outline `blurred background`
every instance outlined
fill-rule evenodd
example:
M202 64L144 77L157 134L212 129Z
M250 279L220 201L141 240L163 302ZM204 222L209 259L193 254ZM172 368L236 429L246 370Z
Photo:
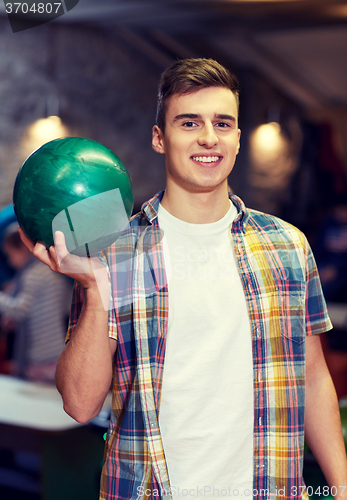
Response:
M81 0L74 8L57 20L13 34L3 2L0 8L0 210L11 204L13 186L19 167L31 152L47 141L63 136L81 136L96 140L113 150L124 162L133 180L136 212L149 197L165 187L164 158L151 150L151 130L155 119L157 84L161 72L175 59L189 57L213 57L237 75L241 84L240 107L241 149L229 181L232 191L243 199L249 207L280 216L303 230L314 248L335 329L323 338L327 359L340 399L347 395L347 30L347 2L338 0ZM42 483L35 491L22 492L20 498L38 498L42 494ZM66 491L51 497L46 488L45 498L68 498ZM87 495L74 492L74 500L87 500ZM9 489L8 498L14 499L14 489ZM29 461L42 460L31 456Z

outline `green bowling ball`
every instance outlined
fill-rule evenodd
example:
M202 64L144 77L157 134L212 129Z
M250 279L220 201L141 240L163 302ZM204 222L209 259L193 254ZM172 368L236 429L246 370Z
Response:
M76 137L69 137L48 142L32 153L25 161L19 171L14 186L13 199L14 209L19 225L30 239L35 243L39 240L48 247L54 244L54 231L59 230L64 233L69 252L81 256L93 255L111 245L125 228L131 215L133 207L133 191L130 176L120 159L109 149L99 143L89 139Z

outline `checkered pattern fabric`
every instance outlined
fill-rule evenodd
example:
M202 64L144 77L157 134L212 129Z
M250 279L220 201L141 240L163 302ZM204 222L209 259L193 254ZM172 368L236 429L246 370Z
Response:
M254 389L254 463L253 498L286 499L306 498L302 476L304 435L305 363L305 336L324 332L332 328L327 312L313 255L305 237L298 229L277 218L246 208L238 197L231 195L231 199L239 211L231 229L237 263L246 298L252 333ZM132 218L127 230L104 254L112 279L113 303L109 313L109 335L119 341L114 360L113 409L106 444L100 496L101 500L158 499L171 499L169 480L158 422L168 316L168 292L157 212L162 192L143 205L141 212ZM83 294L77 285L75 290L67 339L72 335L81 309ZM230 304L230 315L235 313Z

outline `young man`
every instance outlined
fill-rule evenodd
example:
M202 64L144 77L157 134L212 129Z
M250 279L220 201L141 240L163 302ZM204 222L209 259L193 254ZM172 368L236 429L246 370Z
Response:
M97 259L90 260L90 272L84 267L85 261L68 255L62 234L56 233L56 245L47 252L42 245L31 246L33 252L53 269L73 275L77 281L67 345L59 361L56 380L67 412L82 423L99 413L112 380L113 405L101 483L101 498L111 500L198 497L308 498L302 476L304 433L323 470L336 498L347 498L346 460L336 395L324 361L318 334L331 328L312 254L305 238L300 231L277 218L247 209L239 198L228 194L227 181L240 146L240 131L238 127L238 85L235 77L213 60L193 59L176 62L164 73L160 82L157 122L153 129L153 149L166 157L167 188L144 205L122 236L105 254L110 273L113 303L108 313L103 306L109 295L108 269Z

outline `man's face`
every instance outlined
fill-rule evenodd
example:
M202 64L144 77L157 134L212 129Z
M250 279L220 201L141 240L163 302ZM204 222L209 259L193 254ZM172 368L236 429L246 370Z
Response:
M218 87L209 87L190 94L179 95L175 94L168 99L167 104L165 134L156 125L153 129L153 147L155 151L164 154L166 161L167 185L174 183L182 189L192 192L208 192L225 182L233 167L240 145L240 132L237 119L237 105L234 94L228 88Z

